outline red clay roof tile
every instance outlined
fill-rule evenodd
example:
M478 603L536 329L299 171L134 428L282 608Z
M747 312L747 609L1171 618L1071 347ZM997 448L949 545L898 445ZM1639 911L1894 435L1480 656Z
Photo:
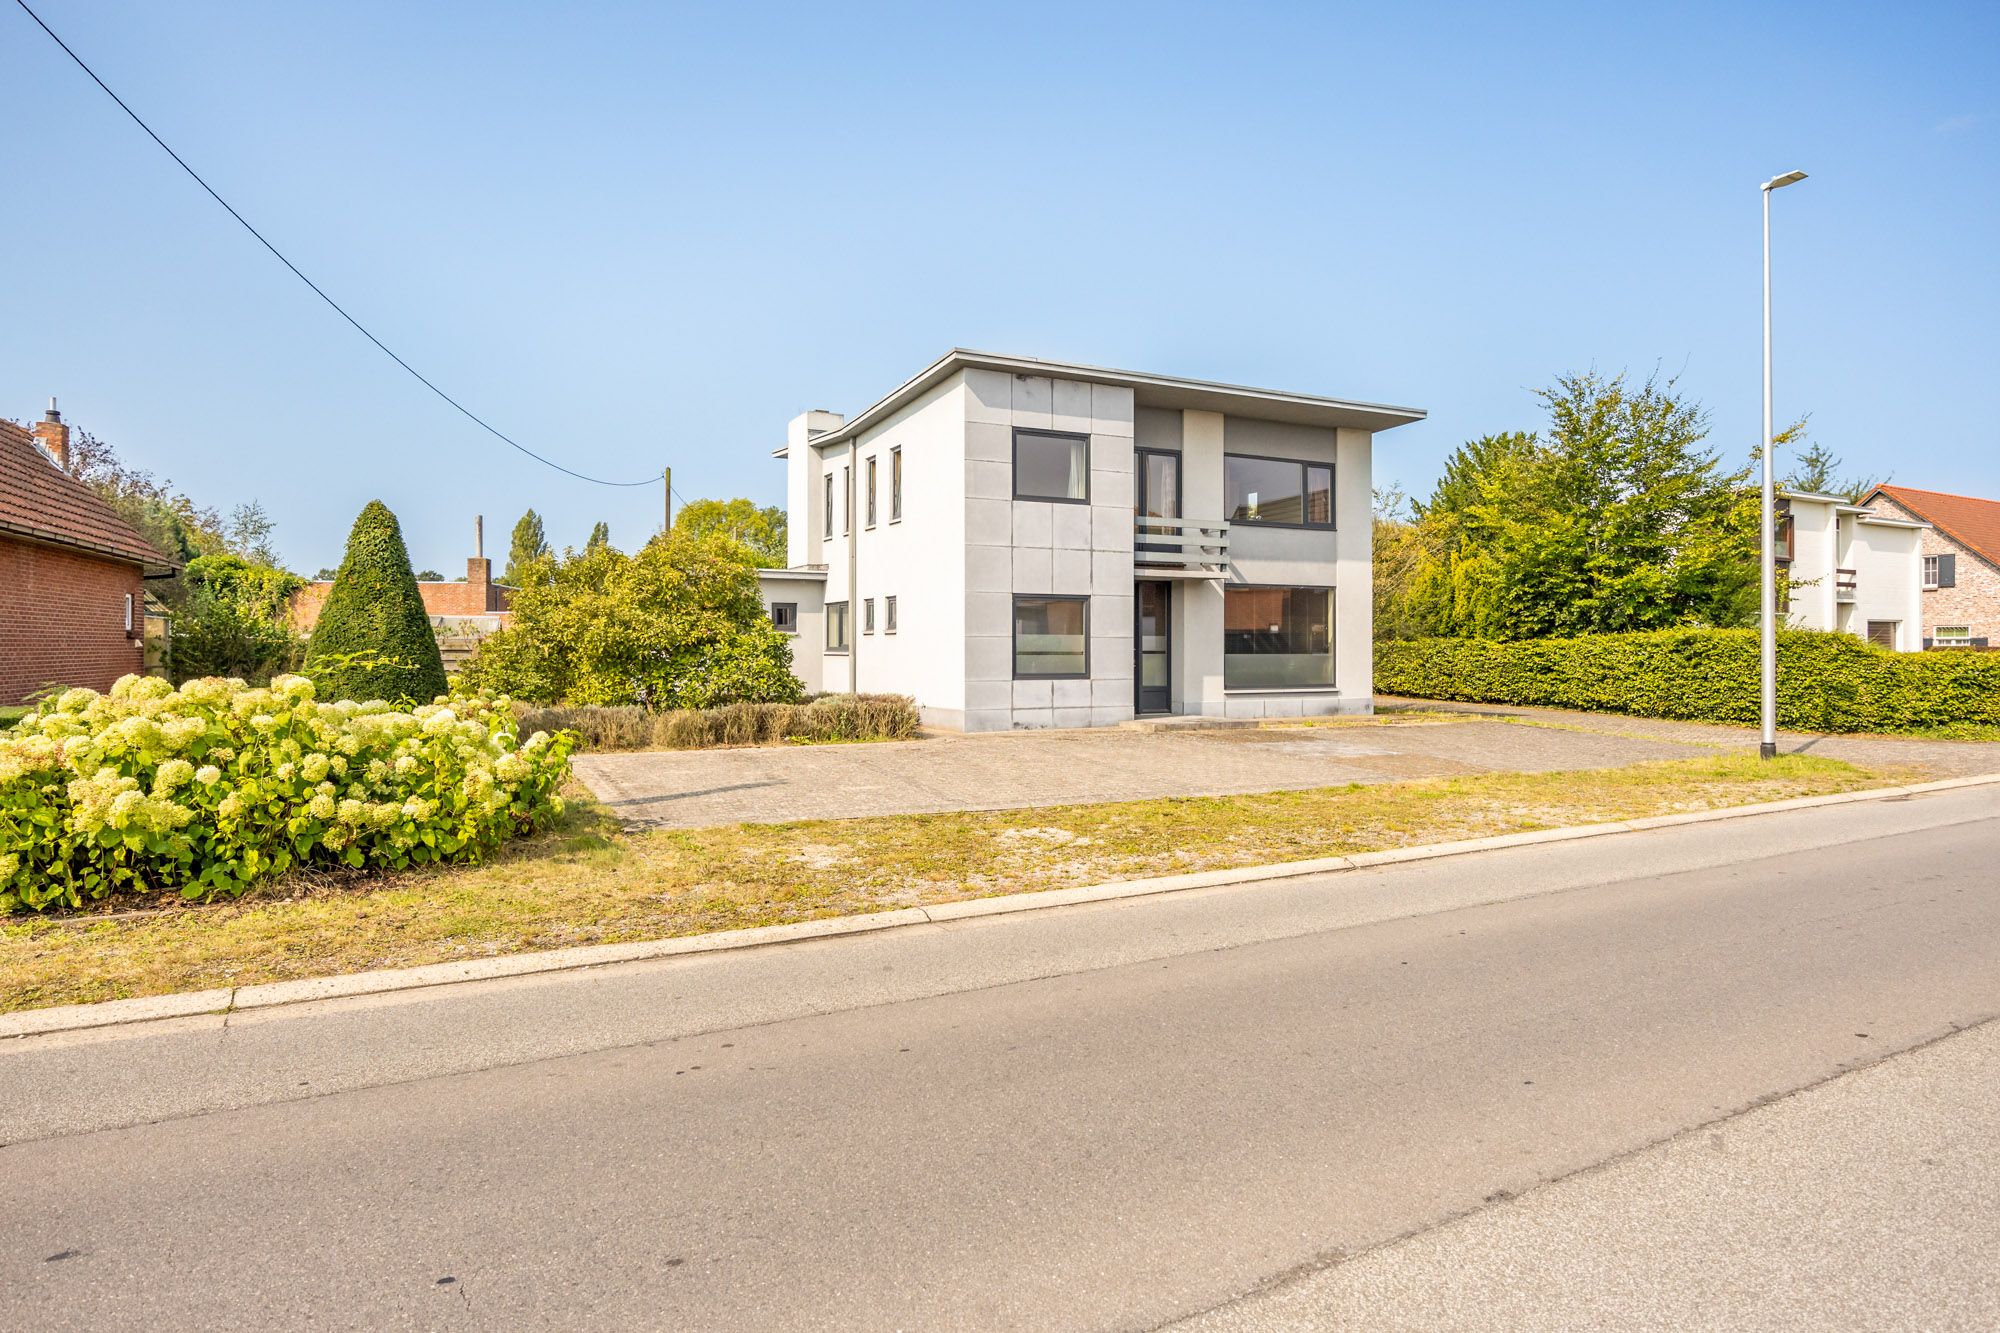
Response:
M166 573L180 564L161 553L86 486L60 470L40 451L29 432L9 422L0 421L0 531L95 552L144 566L147 573Z

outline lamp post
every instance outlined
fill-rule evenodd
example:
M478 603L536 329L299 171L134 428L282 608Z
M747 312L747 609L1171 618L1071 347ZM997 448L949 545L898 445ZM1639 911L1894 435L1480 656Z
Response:
M1763 183L1763 396L1761 612L1760 650L1761 680L1761 726L1760 757L1769 760L1776 756L1777 679L1775 658L1777 601L1776 594L1775 505L1771 333L1770 200L1773 191L1807 178L1803 171L1791 171Z

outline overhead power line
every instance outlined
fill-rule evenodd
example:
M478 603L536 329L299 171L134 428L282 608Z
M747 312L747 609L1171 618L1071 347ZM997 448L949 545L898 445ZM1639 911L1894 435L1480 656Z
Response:
M632 481L615 481L583 474L529 449L481 418L417 370L356 319L277 248L209 184L128 105L24 0L15 0L19 6L107 96L194 180L205 192L317 296L366 339L430 391L484 431L523 454L555 470L582 481L610 487L636 487L659 483L663 473Z

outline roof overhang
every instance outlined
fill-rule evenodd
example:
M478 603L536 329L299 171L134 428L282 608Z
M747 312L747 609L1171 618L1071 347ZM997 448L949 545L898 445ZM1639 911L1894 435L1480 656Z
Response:
M139 567L144 578L153 579L171 578L181 570L183 564L161 556L151 559L145 559L133 553L74 540L64 535L26 525L0 522L0 534L40 546L84 554L99 560Z
M812 437L811 447L834 446L860 434L963 369L984 369L1019 375L1045 376L1132 388L1138 405L1173 409L1209 411L1310 426L1351 428L1377 432L1426 419L1425 410L1032 358L1009 356L958 348L951 351L834 430ZM787 451L781 446L772 456L785 457Z
M759 580L806 582L825 582L828 572L824 569L796 568L760 568L757 572Z

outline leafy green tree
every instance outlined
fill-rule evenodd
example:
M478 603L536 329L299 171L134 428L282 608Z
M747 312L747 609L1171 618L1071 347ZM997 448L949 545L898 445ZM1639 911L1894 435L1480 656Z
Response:
M1648 380L1641 385L1588 373L1563 377L1536 395L1550 414L1548 430L1539 436L1490 437L1460 450L1422 515L1427 551L1411 582L1412 615L1427 633L1506 639L1644 630L1682 625L1734 626L1749 623L1756 611L1757 504L1745 470L1728 471L1704 444L1707 414L1671 381Z
M254 563L233 552L192 558L183 573L181 594L172 612L168 672L177 683L198 677L215 676L243 679L253 684L266 684L274 674L296 670L303 658L304 642L290 625L290 598L304 581L284 570Z
M227 531L231 550L260 565L276 567L282 564L273 544L276 523L257 499L253 498L232 510Z
M1793 463L1779 484L1785 489L1840 496L1857 503L1888 478L1877 479L1865 476L1840 477L1844 461L1824 445L1814 441L1796 452ZM1787 443L1788 437L1795 439L1803 438L1803 420L1778 437L1779 444Z
M791 642L773 627L758 595L756 569L742 544L716 533L699 536L676 530L629 556L604 546L545 563L546 576L522 588L512 601L511 627L487 637L461 674L464 682L540 703L643 704L657 708L701 708L732 702L795 702L804 694L791 669Z
M371 501L356 518L343 559L309 642L303 672L315 682L321 698L427 702L447 690L441 657L395 515L379 501Z
M231 548L225 523L215 508L200 506L166 480L124 464L109 443L80 428L73 432L69 452L68 472L86 485L163 553L184 563L200 555L217 554ZM179 600L179 587L171 585L159 589L169 601Z
M759 507L748 499L739 497L727 500L702 499L687 503L675 517L674 532L700 537L712 534L725 536L747 548L758 567L781 568L787 564L787 520L785 511L778 507Z
M550 553L543 522L538 513L531 508L517 522L511 536L509 560L501 581L506 584L518 586L530 578L530 566Z
M610 547L610 537L608 523L599 520L593 527L587 540L584 549L588 551Z
M441 572L431 569L425 569L414 572L414 578L419 582L440 582L445 581Z

